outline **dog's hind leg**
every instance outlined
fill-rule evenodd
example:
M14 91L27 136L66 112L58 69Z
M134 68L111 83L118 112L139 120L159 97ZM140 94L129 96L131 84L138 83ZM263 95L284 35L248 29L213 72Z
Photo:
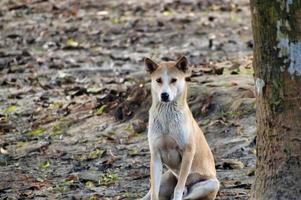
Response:
M159 193L159 200L170 200L171 196L173 195L174 189L177 183L177 179L174 175L170 170L167 170L162 176ZM150 200L151 198L150 191L141 199L146 200Z
M187 195L184 196L184 200L192 199L211 200L215 199L217 193L219 189L219 182L216 178L212 178L207 180L198 182L188 188L188 192Z
M170 200L170 199L174 192L174 189L177 183L177 179L174 175L170 170L168 170L163 174L161 183L160 188L159 196L159 200Z

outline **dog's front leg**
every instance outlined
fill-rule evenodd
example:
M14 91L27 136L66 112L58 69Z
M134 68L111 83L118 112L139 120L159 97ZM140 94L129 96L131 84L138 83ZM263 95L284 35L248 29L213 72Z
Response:
M189 174L191 168L195 150L194 149L193 147L189 146L187 147L186 147L185 151L184 151L181 163L180 171L177 184L174 191L174 195L173 200L182 200L184 189L185 191L185 186L187 178Z
M151 171L151 200L159 200L159 192L161 183L162 169L163 169L160 154L158 151L154 150L152 150L151 153L151 167L150 165Z

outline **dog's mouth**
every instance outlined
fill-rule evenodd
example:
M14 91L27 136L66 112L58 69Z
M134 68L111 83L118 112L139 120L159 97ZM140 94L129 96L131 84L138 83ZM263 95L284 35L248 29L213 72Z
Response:
M161 99L161 102L166 103L172 102L168 99L165 99L167 100L163 99L165 100Z

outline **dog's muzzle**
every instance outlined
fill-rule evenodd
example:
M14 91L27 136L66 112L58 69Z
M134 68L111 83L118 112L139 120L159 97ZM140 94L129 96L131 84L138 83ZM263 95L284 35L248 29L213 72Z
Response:
M165 92L163 93L161 93L161 101L165 102L169 102L169 94Z

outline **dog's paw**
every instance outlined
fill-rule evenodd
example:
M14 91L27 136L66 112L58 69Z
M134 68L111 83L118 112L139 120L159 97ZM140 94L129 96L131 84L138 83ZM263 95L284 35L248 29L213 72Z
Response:
M172 199L175 200L182 200L183 196L183 195L182 191L181 193L175 192Z
M140 199L141 200L151 200L150 190L145 196Z
M185 197L188 193L187 187L185 187L183 193L183 197Z

